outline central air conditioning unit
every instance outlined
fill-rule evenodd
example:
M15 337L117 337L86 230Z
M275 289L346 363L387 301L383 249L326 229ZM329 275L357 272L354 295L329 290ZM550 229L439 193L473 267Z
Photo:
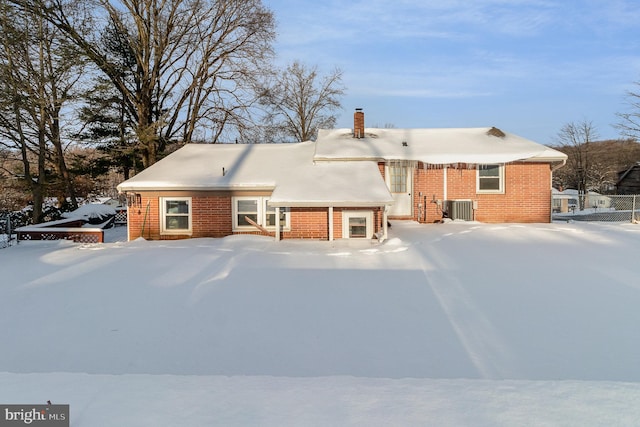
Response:
M445 200L444 202L443 211L447 213L448 218L455 220L473 221L474 218L473 213L473 202L470 200Z

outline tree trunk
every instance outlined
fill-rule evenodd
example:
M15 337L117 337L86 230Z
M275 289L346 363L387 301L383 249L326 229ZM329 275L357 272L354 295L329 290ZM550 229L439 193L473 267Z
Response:
M51 138L55 151L55 160L56 170L63 183L64 195L63 205L67 204L66 198L69 198L69 205L73 210L78 209L77 196L73 179L66 165L60 132L59 120L54 119L51 124Z

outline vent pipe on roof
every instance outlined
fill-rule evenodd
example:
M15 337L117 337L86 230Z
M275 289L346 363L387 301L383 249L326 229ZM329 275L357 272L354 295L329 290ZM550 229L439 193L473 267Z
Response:
M364 123L364 113L361 108L355 108L354 119L353 138L364 138L364 132L365 128Z

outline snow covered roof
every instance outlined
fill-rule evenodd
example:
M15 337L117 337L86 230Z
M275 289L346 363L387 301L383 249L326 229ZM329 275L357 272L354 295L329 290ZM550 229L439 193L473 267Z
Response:
M275 206L348 206L376 206L393 204L393 200L375 162L325 162L316 165L313 160L315 145L314 141L291 144L188 144L118 186L119 192L152 190L156 191L179 190L273 190L271 204Z
M562 191L556 190L558 189L553 188L552 190L552 194L555 195L563 195L576 196L580 195L580 191L575 189L566 189ZM601 194L597 192L589 190L586 195L601 196Z
M291 144L188 144L117 187L120 192L153 190L158 191L199 191L258 190L273 191L270 201L271 206L377 206L393 204L393 199L378 169L377 160L410 160L433 164L470 163L479 164L503 163L520 160L562 163L567 159L565 154L521 137L503 132L495 128L470 128L466 129L366 129L364 138L354 139L350 129L320 130L317 140Z
M393 203L393 199L381 175L376 162L366 161L356 162L318 162L312 167L297 168L291 171L291 179L285 180L275 188L270 199L270 206L318 206L372 206L389 205Z
M410 160L419 161L429 164L444 164L463 163L482 164L505 163L520 160L563 163L567 158L566 154L513 134L503 132L496 128L420 129L388 129L366 128L364 138L353 138L351 129L319 130L315 160L348 160L352 159L383 160Z

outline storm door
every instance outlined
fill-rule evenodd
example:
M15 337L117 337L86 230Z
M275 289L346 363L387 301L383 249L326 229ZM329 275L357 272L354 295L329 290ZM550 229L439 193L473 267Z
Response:
M392 161L385 164L385 170L386 181L395 203L390 208L388 216L412 216L412 197L413 167L412 162L404 161Z

